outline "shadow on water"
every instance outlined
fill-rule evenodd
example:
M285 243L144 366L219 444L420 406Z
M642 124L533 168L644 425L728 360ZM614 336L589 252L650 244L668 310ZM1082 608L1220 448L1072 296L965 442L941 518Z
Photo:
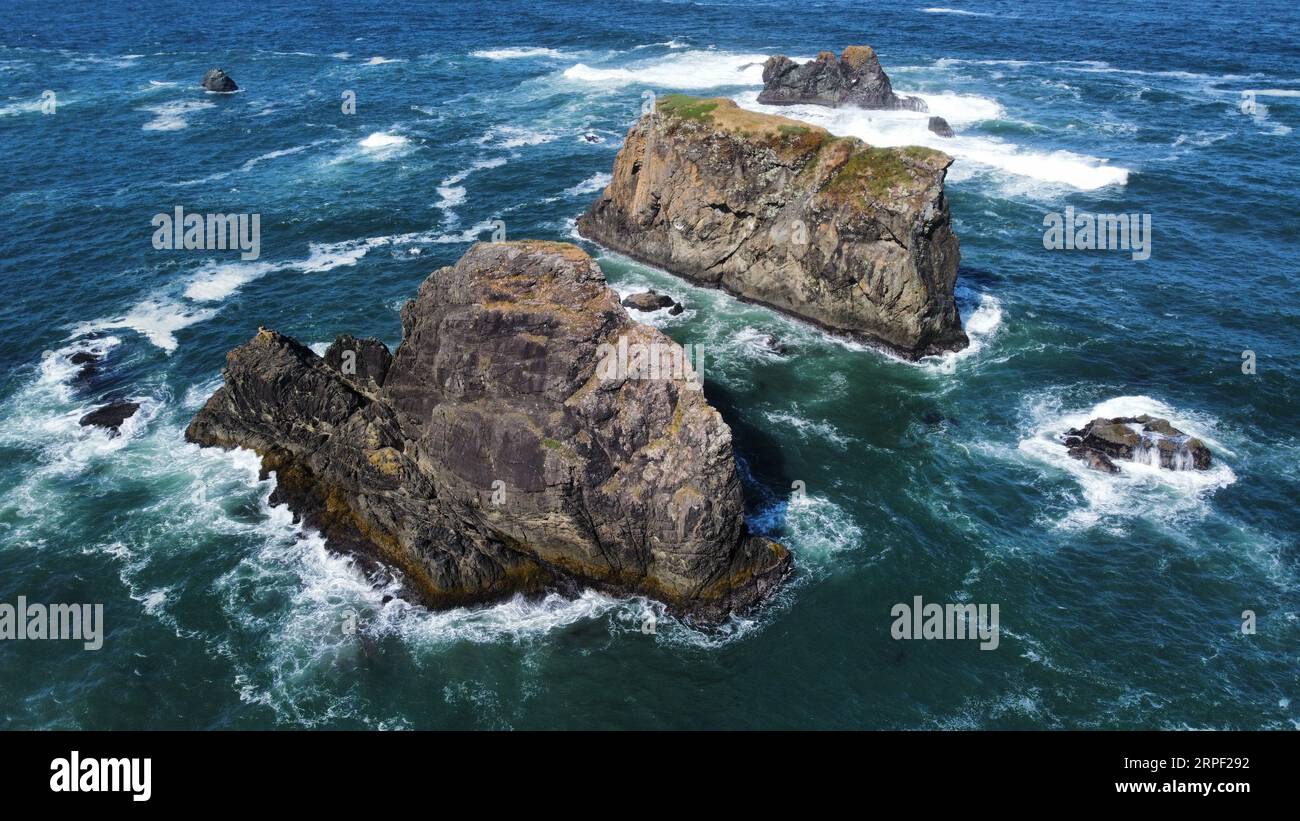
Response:
M740 410L742 400L733 392L713 382L706 381L704 387L705 396L711 405L717 409L732 431L733 445L745 491L745 506L747 515L752 515L790 496L793 480L787 472L780 441L766 432L746 422ZM784 526L785 511L783 505L775 522L776 527Z
M974 288L980 291L990 290L993 286L1005 284L1003 276L990 270L966 265L961 265L958 270L958 284Z

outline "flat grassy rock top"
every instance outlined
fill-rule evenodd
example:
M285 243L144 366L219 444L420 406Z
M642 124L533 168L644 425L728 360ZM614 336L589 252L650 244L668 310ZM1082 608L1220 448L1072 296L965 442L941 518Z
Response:
M931 183L934 175L948 169L953 159L943 151L921 146L893 147L873 147L855 137L839 137L821 127L787 117L744 109L728 98L701 98L674 93L659 100L656 111L669 119L670 127L705 127L711 132L719 132L742 137L791 161L801 161L814 169L829 172L822 190L833 195L865 193L880 197L893 192L903 196L923 192Z

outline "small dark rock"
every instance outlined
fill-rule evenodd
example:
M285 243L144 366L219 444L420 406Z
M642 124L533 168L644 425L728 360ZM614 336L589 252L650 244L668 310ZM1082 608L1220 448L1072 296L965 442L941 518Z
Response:
M110 437L118 435L123 422L135 414L139 407L139 403L122 400L115 400L83 416L79 421L80 426L94 426L101 427L109 431Z
M939 116L930 116L928 123L928 129L932 132L941 137L950 138L954 136L954 131L945 119Z
M202 81L202 87L210 92L227 93L237 91L239 88L233 79L220 68L213 68L204 74Z
M69 363L82 366L74 378L79 382L86 382L96 375L99 371L100 357L92 353L85 351L79 351L69 356Z
M641 311L653 311L665 308L672 308L672 315L680 314L683 309L681 305L669 296L659 294L653 289L648 291L631 295L622 300L622 306Z

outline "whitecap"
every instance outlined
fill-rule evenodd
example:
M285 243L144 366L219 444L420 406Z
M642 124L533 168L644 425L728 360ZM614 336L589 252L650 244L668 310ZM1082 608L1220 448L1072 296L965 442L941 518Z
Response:
M284 265L259 261L255 262L221 263L211 261L199 269L191 278L184 291L184 297L197 302L210 302L224 300L245 284L268 273L279 269Z
M128 329L136 331L158 347L171 354L179 347L175 332L215 316L215 309L198 307L162 296L145 299L122 315L93 321L76 326L79 333L90 333L98 331L116 329Z
M377 152L390 150L404 146L409 143L409 139L403 136L381 132L374 132L357 143L364 150Z
M564 59L567 55L563 52L552 48L538 47L515 47L472 51L469 56L493 60L526 59L535 58Z
M971 16L984 17L993 16L987 13L943 7L930 7L920 9L921 12L935 14L948 14L964 16Z
M563 195L569 197L586 195L602 191L612 182L612 174L599 172L579 183L564 190Z
M514 126L498 126L491 129L478 140L480 144L490 144L499 148L508 149L540 145L551 142L557 139L559 135L549 132L540 131Z
M215 107L214 103L203 101L178 101L156 106L148 106L142 109L155 115L153 119L143 125L141 130L150 131L170 131L183 129L188 127L188 116L197 112Z
M584 63L575 64L562 72L563 78L572 81L610 86L618 86L636 83L668 89L702 89L741 85L762 85L762 67L767 58L766 54L740 53L706 50L691 50L615 68L592 67Z

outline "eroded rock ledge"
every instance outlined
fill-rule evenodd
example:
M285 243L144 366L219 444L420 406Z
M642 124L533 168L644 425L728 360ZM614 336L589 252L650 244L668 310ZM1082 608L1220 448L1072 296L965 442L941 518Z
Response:
M746 111L730 100L670 95L633 125L616 159L610 185L577 223L579 233L605 246L687 278L787 312L832 330L877 343L910 358L963 348L969 342L960 324L954 293L960 250L951 226L943 179L952 159L942 152L923 147L877 148L796 120Z
M659 331L631 320L596 264L577 247L563 243L514 242L474 245L458 263L433 273L402 311L403 341L391 358L381 342L340 336L323 359L293 339L265 329L228 355L224 382L188 427L186 437L199 444L254 449L277 478L276 496L326 535L329 544L399 567L411 593L435 608L490 602L515 593L592 586L618 594L640 593L663 601L676 612L709 622L750 607L770 593L791 567L785 547L747 532L729 428L701 394L680 380L612 378L597 369L601 343L674 345Z

